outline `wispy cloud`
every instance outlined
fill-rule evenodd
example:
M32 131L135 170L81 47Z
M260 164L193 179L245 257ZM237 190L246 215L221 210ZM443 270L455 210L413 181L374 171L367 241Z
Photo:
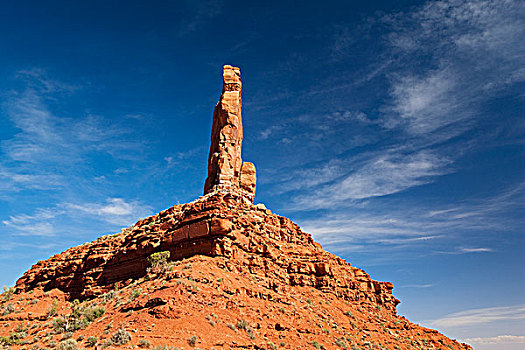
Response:
M375 207L371 210L371 204L364 202L362 208L357 207L333 209L328 214L318 214L313 218L302 220L301 225L305 231L312 233L314 237L330 250L337 253L383 251L388 251L390 259L396 260L400 258L393 255L393 252L419 247L419 254L448 254L452 255L492 253L498 251L497 245L484 246L479 244L479 235L496 232L518 232L522 227L520 220L503 214L510 208L522 208L525 195L525 189L519 184L490 197L473 200L463 201L451 209L439 207L431 204L388 207ZM387 263L391 260L385 259L381 263ZM408 258L405 254L402 258Z
M505 320L514 320L516 321L525 320L525 305L513 305L515 306L510 306L486 308L468 310L450 314L435 320L429 321L429 324L436 327L455 327L477 325L485 324Z
M517 344L525 343L525 336L507 335L499 335L501 336L487 337L464 338L462 341L475 346L478 345L493 345L510 344L514 344L519 343Z
M325 186L311 194L298 196L295 200L298 210L340 207L342 203L393 194L417 186L430 182L432 177L449 172L445 168L449 161L427 151L422 151L412 154L396 154L396 153L380 155L370 159L358 169L329 185ZM342 169L330 169L329 174L340 173Z
M490 97L489 92L525 78L523 66L524 62L521 41L525 31L520 13L525 9L520 1L470 1L448 0L450 1L428 2L417 11L407 14L401 14L385 17L385 21L392 26L392 31L388 36L391 47L403 63L403 67L391 73L391 95L393 104L386 110L385 123L389 126L405 125L407 131L414 134L427 133L449 125L475 118L481 118L478 107L480 103ZM421 69L432 65L433 69Z
M49 236L55 234L53 223L55 218L63 213L63 211L54 209L39 209L32 215L22 214L14 216L10 216L8 220L3 220L2 223L6 226L15 231L18 235L29 236Z
M140 145L125 138L128 132L126 128L119 125L108 124L104 118L93 115L67 117L59 116L52 113L46 102L53 97L60 84L40 77L39 80L44 87L39 90L29 87L20 92L12 92L4 104L4 110L18 132L10 139L2 141L1 146L3 156L0 162L0 177L4 182L2 189L6 190L41 189L55 189L59 187L67 186L68 181L78 179L78 170L91 171L88 161L95 153L106 154L116 158L129 159L141 154Z
M94 203L74 204L72 203L64 204L64 207L75 212L79 212L89 216L95 217L112 224L117 225L129 225L135 222L140 217L144 217L152 214L150 206L144 205L136 201L128 202L121 198L108 198L105 203Z
M18 236L54 236L66 232L71 231L71 222L78 222L78 220L89 220L92 226L96 226L93 221L96 220L104 224L105 230L116 230L124 226L129 226L136 222L139 217L145 217L152 214L152 208L137 201L127 201L121 198L108 198L104 203L60 203L53 207L37 209L33 214L21 214L14 216L10 216L7 220L3 220L2 223L7 229L7 233ZM75 231L84 231L76 227Z
M405 284L407 285L402 285L398 287L400 288L430 288L435 286L435 284Z
M206 0L208 1L194 2L190 2L186 11L188 17L181 23L179 35L183 35L187 34L196 30L207 21L221 14L223 10L224 5L223 1L219 0Z

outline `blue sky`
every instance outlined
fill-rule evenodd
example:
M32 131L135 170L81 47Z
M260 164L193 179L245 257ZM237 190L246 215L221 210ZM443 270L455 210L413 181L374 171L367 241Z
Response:
M485 349L517 349L525 343L524 215L525 192L524 43L524 5L516 0L488 1L375 1L370 3L345 1L252 3L211 0L166 2L138 1L42 2L23 1L4 3L0 11L0 156L0 283L10 285L35 262L67 248L115 231L174 204L191 201L201 195L205 176L213 107L220 94L222 64L239 65L243 78L244 159L255 163L258 170L257 201L297 222L327 249L370 273L374 279L393 281L395 295L400 299L399 314Z

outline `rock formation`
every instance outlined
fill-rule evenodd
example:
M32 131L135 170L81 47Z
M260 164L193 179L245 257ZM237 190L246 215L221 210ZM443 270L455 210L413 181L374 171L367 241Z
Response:
M255 187L255 166L241 160L242 126L239 69L225 65L223 92L214 112L208 176L205 187L205 195L190 203L174 206L142 220L118 233L67 250L35 265L18 280L13 288L0 297L0 348L10 346L55 347L59 341L80 343L78 347L106 348L127 343L126 347L198 346L205 349L306 349L310 348L351 349L471 349L468 345L456 342L435 331L418 326L397 314L396 305L400 302L392 295L393 283L375 281L364 271L325 250L289 219L274 214L263 205L252 203ZM152 265L151 257L158 252L169 258L161 269Z
M226 65L223 68L223 85L221 97L214 110L208 166L208 176L205 182L204 194L220 189L240 188L245 192L247 197L252 201L255 194L255 184L256 180L255 167L252 163L242 163L241 152L243 136L242 115L242 102L241 95L242 85L239 68Z

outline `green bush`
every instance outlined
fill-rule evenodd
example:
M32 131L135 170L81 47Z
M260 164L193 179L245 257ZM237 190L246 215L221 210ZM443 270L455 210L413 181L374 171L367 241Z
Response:
M142 290L139 288L140 289L135 289L131 291L129 298L129 300L133 300L135 299L142 294Z
M236 324L236 326L239 330L240 329L246 330L249 326L248 322L244 320L238 320Z
M52 323L52 325L56 332L69 332L84 328L94 321L96 319L100 317L105 313L105 309L102 307L91 307L91 308L79 305L78 301L73 302L72 310L71 314L66 315L62 317L55 318Z
M105 308L101 307L94 307L92 308L86 308L83 312L83 316L85 317L86 321L90 323L97 319L98 318L104 315L105 311Z
M112 339L107 339L102 343L101 348L103 349L107 348L115 344L113 343Z
M193 347L193 345L194 347L196 343L198 338L196 338L198 337L194 335L192 336L188 339L188 341L189 345Z
M92 347L96 345L98 341L98 338L95 336L89 336L87 339L87 341L88 345Z
M324 348L323 345L322 345L316 341L313 341L311 344L317 349L322 349Z
M123 345L128 343L131 339L131 334L123 329L118 329L114 334L111 339L114 345Z
M170 256L170 252L168 251L160 251L162 252L157 252L152 254L148 257L148 261L151 265L152 268L156 268L161 266L167 264L168 260Z
M47 310L47 315L48 317L52 317L57 315L58 301L54 300L56 301L53 301L52 305L48 311Z
M143 339L141 341L140 339L138 346L141 348L150 348L151 346L151 342L149 340Z
M73 339L68 339L59 343L57 347L57 350L77 350L77 342Z

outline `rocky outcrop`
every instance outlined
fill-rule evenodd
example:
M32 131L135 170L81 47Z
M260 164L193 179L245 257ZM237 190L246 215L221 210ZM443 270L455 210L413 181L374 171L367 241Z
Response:
M287 218L273 214L267 209L246 202L241 191L217 191L188 204L175 206L143 220L115 235L101 237L96 241L70 249L45 261L38 262L17 281L17 290L27 291L37 288L45 290L59 289L65 293L69 299L83 299L102 294L114 288L117 283L121 286L145 275L149 264L146 257L157 251L170 251L172 260L181 260L198 254L228 259L230 268L235 271L247 269L267 278L267 284L277 291L290 286L309 286L351 301L375 303L394 313L398 301L392 294L393 284L374 281L363 271L353 267L343 260L323 250L311 237Z
M211 137L211 142L208 163L208 176L205 182L204 195L218 189L229 189L242 188L248 199L253 201L255 193L255 167L251 162L244 165L241 156L241 152L243 136L242 115L242 104L241 93L242 85L239 68L227 65L223 66L223 85L221 97L214 110Z

